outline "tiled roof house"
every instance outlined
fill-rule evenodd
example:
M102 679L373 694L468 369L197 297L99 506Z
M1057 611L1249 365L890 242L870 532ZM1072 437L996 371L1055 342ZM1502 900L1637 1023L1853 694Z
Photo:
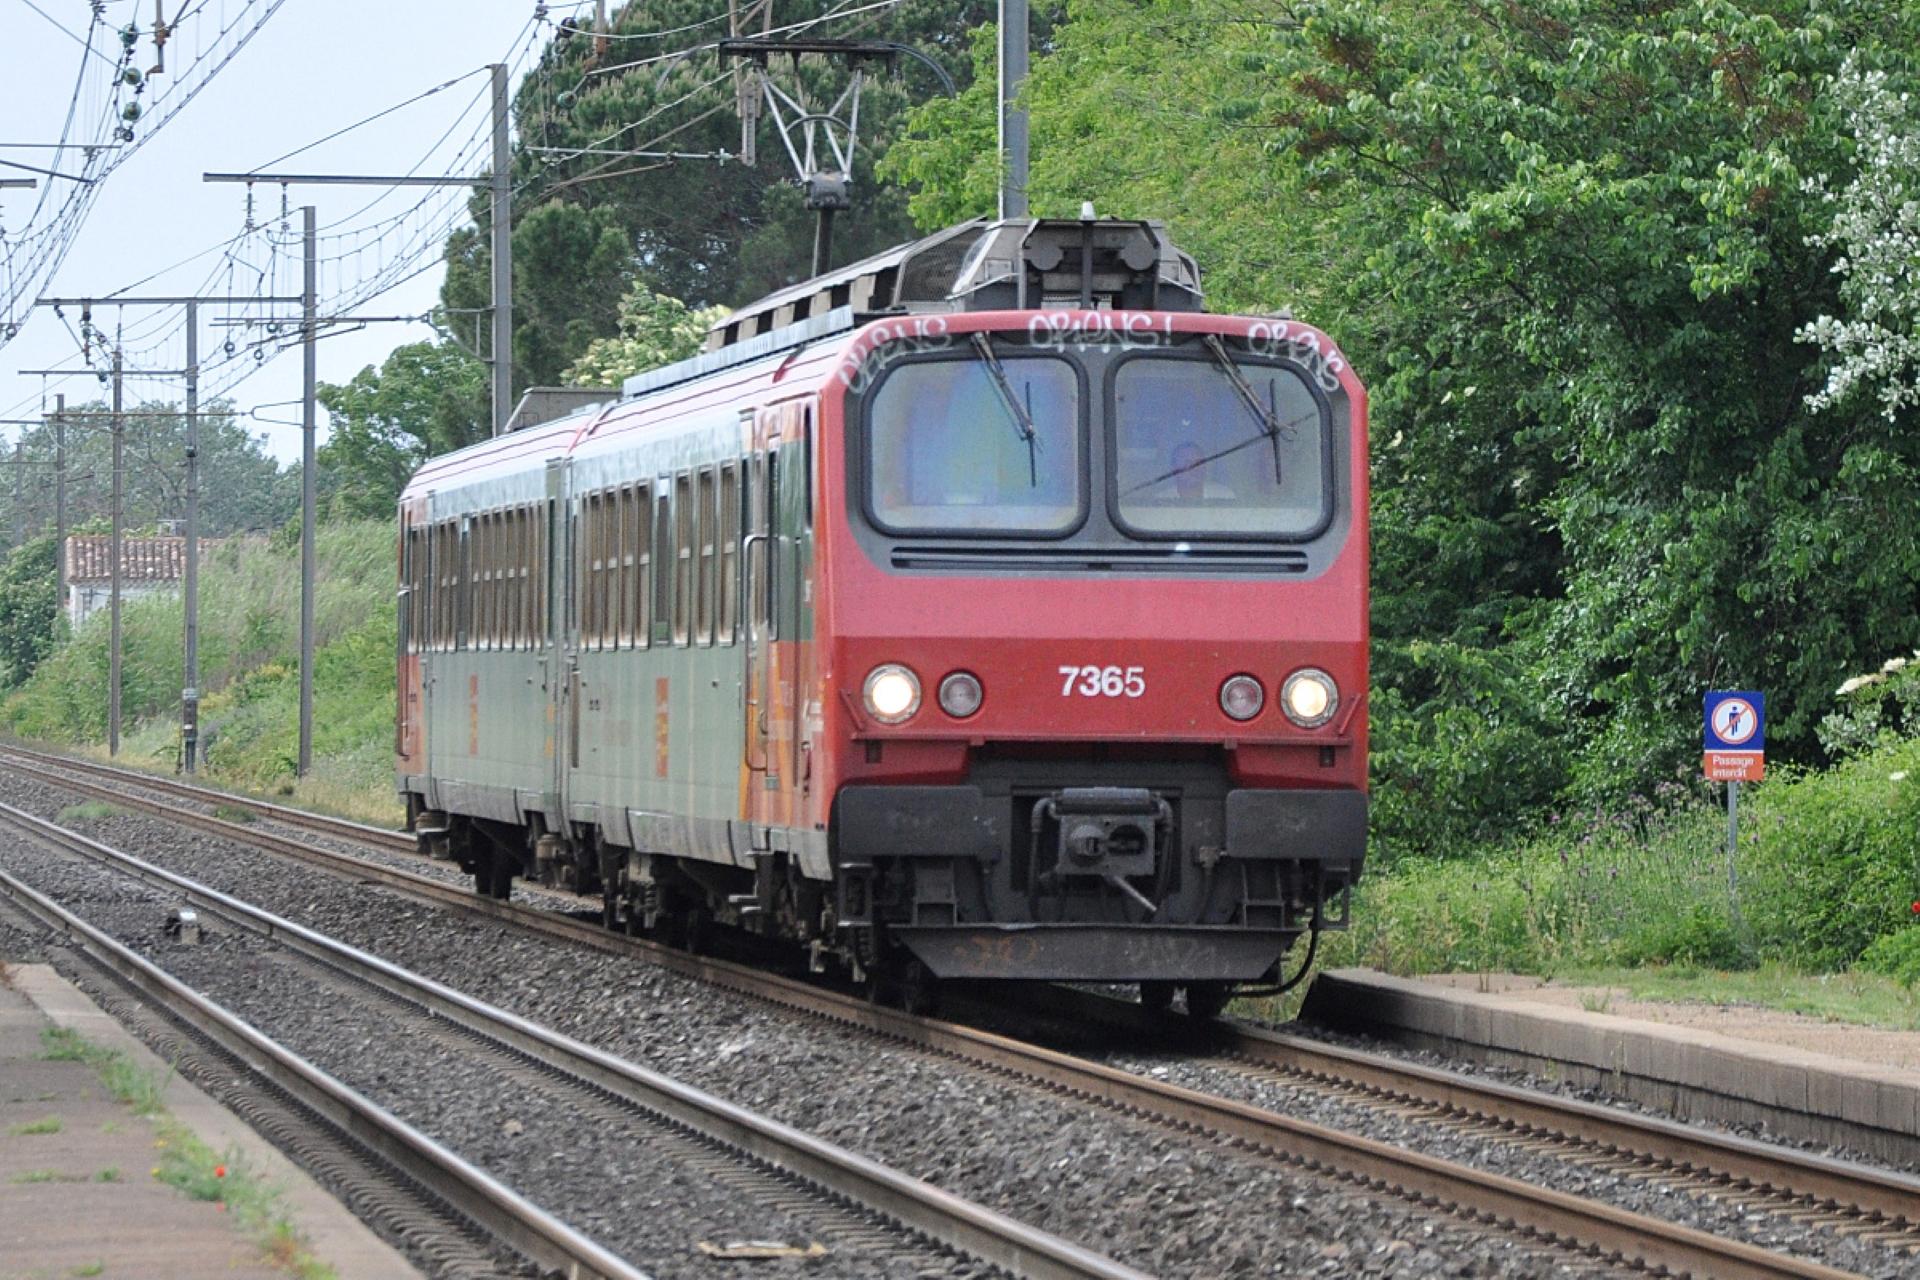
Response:
M186 539L176 536L123 537L121 551L121 597L123 603L178 586L184 574ZM78 535L67 538L64 552L69 593L67 607L70 624L77 629L90 615L109 606L112 569L109 535Z

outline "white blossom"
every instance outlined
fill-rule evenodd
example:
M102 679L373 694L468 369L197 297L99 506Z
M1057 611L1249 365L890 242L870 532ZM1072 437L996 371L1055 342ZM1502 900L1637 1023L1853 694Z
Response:
M1847 110L1852 133L1858 145L1859 170L1843 191L1834 193L1824 175L1807 180L1806 190L1822 197L1835 211L1827 231L1809 237L1809 244L1842 251L1831 269L1842 278L1839 292L1853 314L1846 318L1822 315L1795 333L1798 340L1815 344L1839 357L1824 388L1806 397L1815 412L1834 406L1860 389L1876 389L1883 416L1892 422L1903 408L1920 405L1920 123L1907 94L1893 92L1883 71L1862 72L1851 55L1835 80L1835 93Z

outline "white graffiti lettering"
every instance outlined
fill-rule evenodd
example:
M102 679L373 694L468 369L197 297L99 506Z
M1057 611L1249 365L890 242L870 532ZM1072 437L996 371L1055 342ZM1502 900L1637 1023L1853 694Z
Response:
M1340 389L1340 374L1345 368L1344 361L1332 344L1310 329L1284 321L1257 321L1250 327L1246 340L1251 354L1264 357L1289 360L1305 367L1324 392L1333 393Z
M946 350L954 344L947 318L942 316L904 318L876 325L862 332L847 352L839 372L843 385L855 395L865 393L890 364L905 356Z
M1027 328L1028 340L1031 346L1055 350L1117 347L1127 350L1158 348L1170 345L1173 337L1172 316L1135 312L1042 312L1030 318Z

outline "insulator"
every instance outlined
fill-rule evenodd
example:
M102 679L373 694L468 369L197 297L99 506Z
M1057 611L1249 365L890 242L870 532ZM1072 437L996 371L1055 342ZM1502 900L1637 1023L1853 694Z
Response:
M143 113L141 105L136 101L126 103L121 112L122 118L129 123L138 121Z
M236 344L232 338L228 337L223 345L224 352L228 357L232 357L236 352Z
M264 362L265 356L265 352L264 348L256 347L253 352L253 356L257 363Z
M131 51L139 39L139 32L137 26L130 24L120 31L119 35L124 48Z
M135 68L127 67L122 74L122 81L129 86L140 86L143 80L142 73Z

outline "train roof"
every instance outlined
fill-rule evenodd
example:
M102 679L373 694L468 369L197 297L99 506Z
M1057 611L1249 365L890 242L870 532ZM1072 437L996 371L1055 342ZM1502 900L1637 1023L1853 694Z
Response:
M444 482L462 483L573 452L603 424L652 416L639 402L674 413L694 407L660 393L737 368L739 375L712 389L724 399L788 363L792 353L814 345L830 356L843 344L829 342L886 317L982 311L1073 309L1204 311L1199 270L1190 256L1172 244L1161 221L1094 218L1089 210L1083 219L978 219L960 224L768 295L716 322L701 354L626 379L618 396L427 461L409 481L408 495Z

